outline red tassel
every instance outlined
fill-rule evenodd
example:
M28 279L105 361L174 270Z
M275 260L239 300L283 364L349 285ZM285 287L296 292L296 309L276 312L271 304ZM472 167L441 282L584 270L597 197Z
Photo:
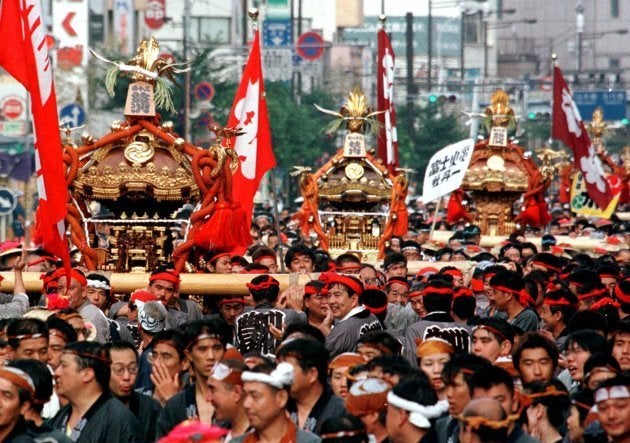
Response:
M403 236L407 234L408 230L408 212L406 206L404 206L397 211L397 219L394 224L393 231L393 236Z
M447 216L446 214L447 223L451 224L458 222L463 219L469 222L472 221L470 216L465 209L462 203L465 196L465 192L461 189L457 189L451 193L447 207Z
M200 247L207 250L215 249L220 250L231 250L234 246L230 231L231 227L230 224L232 216L232 211L229 203L225 202L221 202L216 204L214 211L209 220L203 223L195 234L195 244Z
M248 248L252 241L246 213L239 202L233 202L231 206L232 213L231 214L229 234L230 236L230 242L234 245L233 248Z

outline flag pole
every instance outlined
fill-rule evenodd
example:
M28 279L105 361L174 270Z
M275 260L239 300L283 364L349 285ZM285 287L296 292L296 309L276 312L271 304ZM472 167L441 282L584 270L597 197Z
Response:
M551 65L552 71L552 92L550 102L550 132L548 142L548 146L551 147L553 140L553 125L554 119L553 121L554 114L553 116L554 94L554 87L556 79L555 78L555 71L556 61L558 57L556 53L552 53L551 56L552 61Z
M435 228L437 220L437 216L440 208L441 200L442 202L442 197L438 198L438 199L434 213L433 220L430 231L429 236L429 241L431 241Z
M281 272L285 273L284 254L282 247L281 232L279 220L278 199L277 200L276 182L274 168L270 168L271 189L273 202L272 206L274 215L276 233L278 237L279 245L278 252L280 263ZM252 8L248 11L248 15L252 23L254 33L258 32L258 24L257 20L259 13L258 8Z

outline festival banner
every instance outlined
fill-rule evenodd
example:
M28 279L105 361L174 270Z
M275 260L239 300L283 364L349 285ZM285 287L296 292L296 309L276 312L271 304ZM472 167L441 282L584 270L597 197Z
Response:
M61 258L69 274L70 262L65 230L66 205L68 192L63 171L61 140L59 134L59 122L51 61L48 52L46 41L46 29L39 0L2 0L0 12L0 38L5 44L0 46L0 65L11 75L23 85L30 94L30 99L35 139L35 160L39 201L37 212L37 237L48 252Z
M378 133L378 156L384 163L390 173L395 173L395 168L399 165L398 152L398 147L396 123L396 115L393 100L393 90L394 74L395 56L388 36L384 29L379 29L377 38L378 42L377 96L377 109L380 111L386 111L376 116L384 128Z
M424 179L422 200L425 204L449 193L459 188L470 163L474 149L474 140L470 139L466 139L450 145L442 149L432 156L427 166Z
M609 219L615 210L621 195L621 188L614 195L608 206L604 209L599 208L589 196L586 183L582 174L578 172L574 176L571 188L571 196L570 201L571 211L581 215Z
M256 29L249 58L243 73L227 123L228 127L239 127L243 134L237 137L232 144L238 155L240 163L238 168L233 177L233 198L241 204L247 216L247 220L251 220L254 196L265 173L277 165L272 148L261 61L259 33Z
M613 196L610 186L606 179L601 160L598 156L595 148L592 144L578 109L574 101L570 90L559 67L555 65L554 70L552 137L562 142L573 151L575 168L582 172L585 179L587 194L601 208L608 208Z

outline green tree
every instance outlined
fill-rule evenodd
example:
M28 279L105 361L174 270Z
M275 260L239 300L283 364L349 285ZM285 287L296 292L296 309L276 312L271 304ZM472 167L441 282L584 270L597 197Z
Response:
M413 177L418 183L417 191L420 192L426 168L431 156L442 148L467 137L467 130L462 121L453 110L444 105L436 103L432 103L422 107L414 106L413 111L413 122L414 126L413 137L407 123L408 106L397 107L397 126L399 147L400 163L403 167L410 168L418 173Z

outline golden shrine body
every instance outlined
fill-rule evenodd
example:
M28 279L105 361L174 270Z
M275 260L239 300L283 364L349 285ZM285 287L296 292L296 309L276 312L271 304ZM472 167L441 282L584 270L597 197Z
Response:
M404 175L393 176L367 146L366 132L371 129L375 133L379 125L373 117L378 114L370 109L361 90L356 87L350 94L346 104L337 112L317 108L321 111L335 116L337 120L330 125L335 130L345 123L346 131L343 140L343 145L327 163L314 173L307 168L296 167L300 176L300 188L304 203L294 218L298 221L303 234L308 235L317 234L321 247L329 252L333 258L347 252L357 255L364 260L375 261L383 252L386 241L390 239L397 222L402 222L406 232L406 218L399 220L395 210L401 197L404 204L408 184ZM395 196L394 189L400 190Z
M489 134L487 138L476 143L470 163L462 182L461 187L474 201L476 212L472 214L475 224L480 228L482 235L508 235L515 230L519 220L515 216L514 206L523 195L530 192L535 196L543 196L553 176L553 171L539 169L532 159L526 156L522 147L510 141L509 134L516 126L516 117L508 102L508 96L504 91L498 90L492 96L491 105L487 108L483 119Z
M82 135L80 147L72 142L70 129L66 128L64 159L69 193L67 222L70 226L71 241L82 255L82 261L88 269L121 272L145 272L178 257L178 247L183 246L183 240L176 241L172 232L183 231L189 236L187 247L179 253L178 267L183 267L189 251L202 241L190 237L190 233L205 223L214 213L215 205L231 206L231 196L225 190L225 183L231 179L230 171L237 165L235 151L228 146L224 148L218 143L207 149L195 146L177 135L172 122L161 120L155 108L174 109L170 96L170 88L160 76L170 77L183 71L176 67L189 64L170 64L159 56L159 43L153 38L141 43L134 58L127 62L113 62L93 52L97 58L113 65L106 75L106 89L112 94L117 75L132 79L128 91L124 120L113 122L109 133L98 139L87 133ZM216 135L237 135L237 131L215 128ZM180 210L186 203L190 208L187 212Z

